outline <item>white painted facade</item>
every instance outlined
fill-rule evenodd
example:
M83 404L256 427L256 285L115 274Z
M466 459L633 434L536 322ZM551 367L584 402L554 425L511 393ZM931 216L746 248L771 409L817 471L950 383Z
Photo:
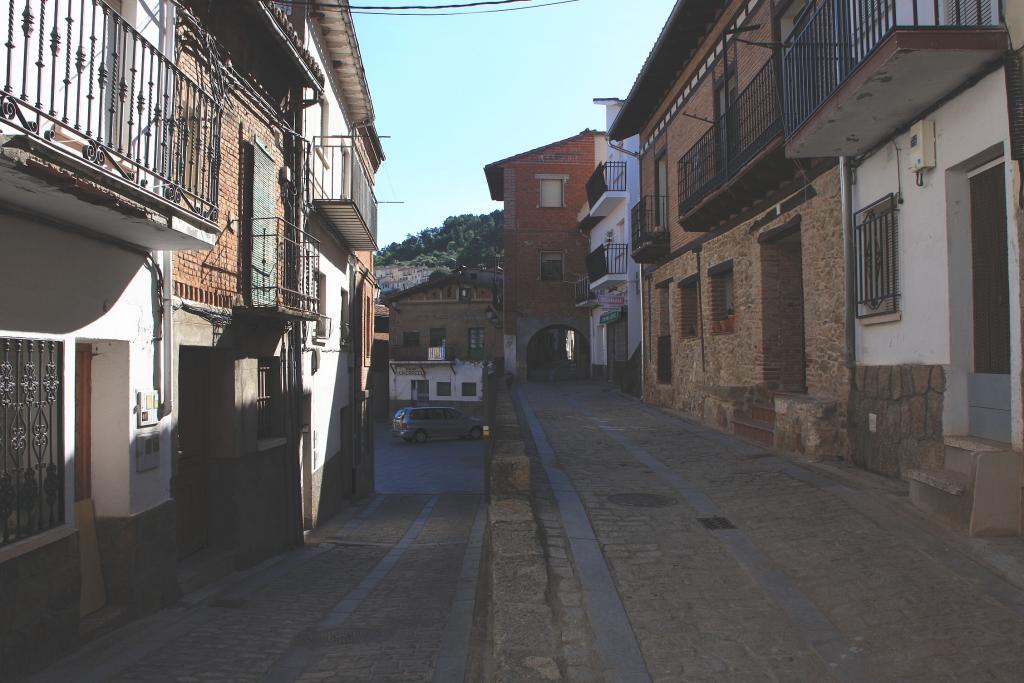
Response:
M640 191L639 146L639 136L634 136L624 141L612 141L605 143L603 152L600 156L606 162L624 163L626 175L626 193L608 193L616 197L608 203L613 207L589 232L591 252L603 244L626 244L626 271L624 275L591 282L591 289L596 295L605 294L624 297L625 303L627 337L626 348L627 361L637 351L641 342L642 326L639 266L631 257L632 243L631 207L639 200ZM600 322L601 317L608 309L598 306L591 310L589 336L591 343L591 361L593 365L606 367L608 358L608 326ZM599 99L594 102L606 108L606 129L610 129L623 104L620 99ZM608 376L606 368L602 375Z
M0 192L0 241L9 247L0 251L0 285L5 293L0 315L0 338L53 339L63 343L61 387L63 434L51 438L62 438L64 526L0 548L0 562L67 534L75 527L76 344L89 345L92 360L91 427L91 494L97 516L125 518L145 512L171 499L171 370L167 361L173 332L168 308L170 252L152 251L153 243L177 244L177 248L208 249L215 237L184 226L178 232L167 217L154 213L145 219L98 203L85 202L40 180L22 181L17 159L9 156L0 162L4 180ZM166 55L173 55L174 5L168 0L123 0L122 15ZM156 424L138 427L136 398L139 391L159 392L160 405ZM0 119L0 134L22 135ZM93 221L106 228L95 230Z
M477 361L457 361L391 361L389 371L390 395L393 403L404 404L415 402L425 403L429 401L467 403L481 403L483 396L485 363ZM428 391L427 395L417 392L415 381L427 382ZM450 388L450 396L438 392L438 383L447 383ZM476 392L472 395L464 391L464 384L473 384Z
M1014 163L1010 161L1004 74L1001 69L986 75L983 79L927 116L935 124L935 168L922 172L920 187L909 165L910 133L901 134L866 158L857 169L852 195L854 213L891 192L903 197L898 211L900 312L881 321L859 320L856 326L856 352L859 365L937 364L944 366L948 375L943 420L946 435L967 434L967 383L972 361L971 235L968 178L973 170L1002 159L1006 186L1007 246L1008 252L1011 368L1010 378L1021 377L1020 267L1019 220L1015 205ZM1020 380L1010 381L1010 407L1013 447L1024 446L1024 427Z

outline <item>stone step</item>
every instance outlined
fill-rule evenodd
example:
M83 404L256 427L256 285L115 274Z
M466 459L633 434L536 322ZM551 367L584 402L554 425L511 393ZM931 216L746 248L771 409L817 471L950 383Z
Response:
M969 436L957 436L953 435L944 437L944 465L945 469L958 472L972 478L974 477L978 455L982 453L1008 452L1013 450L1011 444Z
M733 432L737 435L742 437L770 447L774 445L774 423L743 417L734 417L732 421L733 428Z
M943 522L959 529L969 529L972 511L972 496L968 494L971 489L971 479L964 473L945 470L907 470L906 475L909 480L911 501L916 507Z

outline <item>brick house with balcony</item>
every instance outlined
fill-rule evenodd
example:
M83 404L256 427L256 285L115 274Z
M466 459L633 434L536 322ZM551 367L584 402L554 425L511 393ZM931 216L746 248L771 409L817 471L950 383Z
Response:
M419 402L450 404L482 401L486 366L499 360L503 352L502 318L503 298L503 271L499 268L475 268L461 268L455 272L389 295L381 299L388 309L389 348L388 352L390 405L392 413L399 408Z
M849 410L852 459L865 468L909 481L911 501L937 517L974 535L1015 534L1021 531L1021 450L1024 445L1022 386L1019 167L1012 161L1024 158L1020 55L1010 49L1021 40L1020 9L1009 3L970 0L881 2L868 13L862 3L835 0L804 9L790 8L782 16L787 47L784 51L786 154L797 160L827 155L841 158L841 184L849 199L845 211L851 364L855 366Z
M504 263L505 290L503 355L505 371L531 379L586 378L590 373L589 312L576 306L576 281L585 271L585 257L588 252L588 238L578 231L578 211L586 201L586 185L604 151L605 138L602 132L585 130L576 135L487 165L484 169L491 198L504 203Z
M681 0L674 8L618 116L609 129L610 140L640 135L640 198L632 209L632 257L643 266L645 401L691 413L716 426L769 445L800 452L815 458L842 457L847 453L846 430L847 373L844 351L843 245L838 179L834 158L794 161L786 157L778 50L780 28L777 3L767 0L720 2Z

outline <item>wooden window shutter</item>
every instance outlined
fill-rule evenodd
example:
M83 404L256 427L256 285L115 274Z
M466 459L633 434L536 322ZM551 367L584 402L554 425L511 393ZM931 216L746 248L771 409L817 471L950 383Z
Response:
M248 177L246 201L251 240L251 289L253 306L272 306L276 304L278 259L277 248L278 243L275 192L276 186L275 165L272 157L259 139L255 138L248 146Z

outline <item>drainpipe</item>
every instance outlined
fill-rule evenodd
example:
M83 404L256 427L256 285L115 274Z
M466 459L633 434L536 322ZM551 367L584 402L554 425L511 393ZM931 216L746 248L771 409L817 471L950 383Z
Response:
M163 385L162 389L163 415L171 415L174 407L173 336L173 285L172 252L165 250L162 254L163 285L162 300L163 310L162 323Z
M855 266L856 268L853 240L852 199L851 191L852 185L852 166L848 157L839 157L841 212L841 222L844 240L844 256L846 281L845 314L845 325L846 365L852 374L856 366L856 342L855 293L856 287Z
M641 401L646 401L645 388L646 361L645 344L645 331L644 324L645 314L644 303L645 301L643 287L643 263L638 263L637 280L636 285L638 290L640 305L639 315L640 315L639 327L640 331L640 373L639 380L640 384L639 389ZM632 240L629 247L632 251Z

